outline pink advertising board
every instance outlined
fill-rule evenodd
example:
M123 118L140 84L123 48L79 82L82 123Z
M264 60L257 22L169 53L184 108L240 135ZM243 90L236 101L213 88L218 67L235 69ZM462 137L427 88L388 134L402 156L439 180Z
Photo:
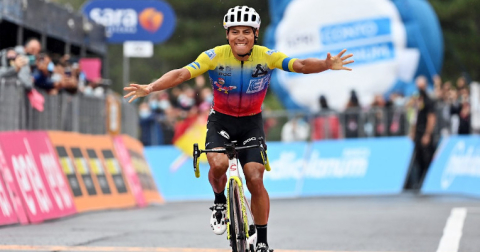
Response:
M39 131L27 133L27 138L30 150L27 147L27 152L32 155L42 178L43 183L46 187L53 204L52 217L55 218L71 215L76 213L76 209L74 205L73 195L68 185L53 147L47 132Z
M14 184L18 191L30 223L35 223L42 222L43 220L62 217L52 198L52 194L47 188L44 181L46 181L37 164L32 149L32 144L28 140L28 132L16 132L6 133L1 135L0 141L7 168L13 176Z
M114 146L117 157L121 164L125 175L136 201L138 206L142 207L147 205L146 199L145 199L139 179L131 161L130 155L121 137L118 136L113 138Z
M8 190L7 190L3 181L2 176L0 176L0 225L6 225L11 224L18 223L16 212L11 203L10 196Z
M8 167L5 156L2 151L1 142L2 137L9 133L0 133L0 168L1 176L3 179L3 184L8 194L11 205L16 214L16 217L21 224L28 224L28 219L27 214L23 206L21 195L16 185L16 182L12 173L12 169Z

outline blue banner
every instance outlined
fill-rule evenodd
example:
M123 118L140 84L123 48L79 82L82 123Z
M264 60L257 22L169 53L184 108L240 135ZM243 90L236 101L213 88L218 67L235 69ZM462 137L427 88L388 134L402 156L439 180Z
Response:
M154 43L159 43L168 39L174 31L176 19L175 14L173 10L168 3L161 1L135 0L96 0L86 3L83 8L83 12L85 16L97 23L105 26L107 37L109 43L122 43L126 41L150 41Z
M301 142L294 143L268 142L268 155L272 171L264 173L264 184L271 198L278 198L327 195L371 195L396 194L402 191L413 149L413 143L407 137L391 137L385 138L360 139L335 141L323 141L311 143ZM213 200L213 192L208 180L209 165L200 163L201 176L199 179L195 178L193 170L193 161L191 157L184 154L174 146L145 147L145 155L154 175L155 181L166 201L179 200ZM250 193L246 192L247 198Z
M422 187L422 193L431 194L465 194L478 197L480 196L480 136L455 136L443 140L436 153Z
M201 200L214 199L213 191L208 180L209 165L205 163L200 164L201 175L200 179L195 177L193 167L193 160L191 156L187 156L179 149L174 146L156 146L154 147L145 147L145 156L147 161L151 168L155 182L159 190L166 201L187 200Z
M344 141L320 141L313 144L311 155L304 173L304 178L302 196L321 195L343 195L394 194L402 192L413 150L413 144L411 140L405 137L389 137L387 138L355 139Z

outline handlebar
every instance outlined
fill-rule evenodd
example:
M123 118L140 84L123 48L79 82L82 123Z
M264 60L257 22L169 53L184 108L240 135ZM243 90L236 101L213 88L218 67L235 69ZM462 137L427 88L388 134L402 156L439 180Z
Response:
M259 144L246 146L236 146L237 141L233 141L230 143L225 144L225 148L209 149L202 150L198 148L198 144L196 143L194 144L193 157L193 163L195 175L198 179L200 177L199 158L202 153L222 153L226 154L229 159L237 158L237 151L242 150L253 148L260 148L262 159L263 162L267 171L270 171L270 166L268 160L267 154L266 153L267 147L263 138L264 137L258 137Z

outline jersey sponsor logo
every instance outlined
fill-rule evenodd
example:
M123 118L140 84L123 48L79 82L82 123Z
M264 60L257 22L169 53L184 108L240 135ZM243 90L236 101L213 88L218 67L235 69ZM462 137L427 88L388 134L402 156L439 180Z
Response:
M248 142L256 140L256 137L252 137L248 139L243 142L243 145L246 145L247 142L248 144Z
M262 66L261 64L257 64L257 65L255 69L254 71L253 69L252 77L257 77L266 76L264 75L268 74L267 66Z
M217 72L219 76L227 76L225 77L231 76L231 67L228 66L224 67L223 65L219 65L217 69L219 70Z
M227 76L225 77L231 76L231 73L229 72L225 73L223 72L219 72L218 75L221 76Z
M250 82L247 90L246 93L254 93L259 92L265 89L269 81L269 76L265 76L265 77L258 79L256 79L250 80Z
M236 163L232 163L230 167L231 172L232 171L236 171L237 169L237 164Z
M188 66L194 68L196 70L200 69L200 64L199 63L195 61L195 62L190 63Z
M226 93L224 94L228 94L228 91L230 91L237 88L235 87L237 86L224 86L222 85L226 82L223 81L223 84L216 81L214 81L214 86L216 86L218 91L222 91ZM224 79L220 78L218 79L222 79L222 80Z
M219 134L223 137L227 139L230 139L230 137L228 133L225 131L223 130L217 133Z
M214 51L214 49L209 49L211 50L205 51L205 52L210 59L213 60L215 58L216 54Z
M272 55L274 53L279 52L276 50L270 50L266 52L268 55Z

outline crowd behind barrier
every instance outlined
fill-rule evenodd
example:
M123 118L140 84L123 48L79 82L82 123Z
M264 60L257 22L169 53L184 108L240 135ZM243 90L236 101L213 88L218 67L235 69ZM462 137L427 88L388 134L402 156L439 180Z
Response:
M399 93L392 92L387 98L378 94L370 104L360 103L361 97L357 97L356 93L352 90L350 100L344 110L336 110L329 108L326 97L320 96L319 101L320 112L312 112L287 110L273 111L266 106L263 113L265 136L270 141L309 141L331 139L392 136L409 136L416 125L417 115L423 104L417 91L412 96L406 97ZM192 118L205 116L205 111L209 110L213 100L211 88L205 85L205 80L197 81L193 88L187 84L174 88L170 91L157 92L149 96L139 106L141 141L146 146L155 145L174 144L176 137L184 132L186 126L192 122ZM472 130L470 124L470 91L465 79L461 76L454 85L449 81L443 83L439 77L435 77L433 87L426 90L433 103L436 120L433 137L433 142L437 143L441 137L460 134L470 134Z
M433 76L433 84L429 85L426 77L420 76L415 79L417 90L410 96L406 97L401 93L393 91L387 95L376 95L369 104L363 103L354 90L350 91L350 99L343 110L334 110L328 106L327 96L319 95L319 112L291 111L272 111L267 106L263 108L264 131L268 142L276 141L293 142L305 141L309 142L332 139L345 139L408 136L415 145L405 189L420 190L436 148L441 139L453 135L467 135L478 129L472 129L471 116L471 103L476 103L480 94L471 96L470 88L465 77L459 77L454 85L451 81L443 82L439 76ZM213 98L211 88L205 82L204 77L198 77L193 87L187 84L165 91L157 92L146 98L139 108L141 134L140 139L145 146L167 145L174 144L186 153L190 152L189 143L182 135L188 136L193 141L202 141L194 137L192 131L201 136L205 130L198 126L202 123L206 124Z
M64 92L54 95L49 95L43 90L36 90L37 100L39 95L43 100L40 111L31 104L39 101L29 99L29 92L23 87L18 84L18 79L12 78L7 79L3 78L0 81L0 131L27 130L50 130L69 131L90 134L103 134L107 133L106 120L107 111L106 106L105 96L89 96L82 94L71 94ZM138 117L135 106L121 100L121 132L129 135L136 138L138 134L138 125L136 122Z

